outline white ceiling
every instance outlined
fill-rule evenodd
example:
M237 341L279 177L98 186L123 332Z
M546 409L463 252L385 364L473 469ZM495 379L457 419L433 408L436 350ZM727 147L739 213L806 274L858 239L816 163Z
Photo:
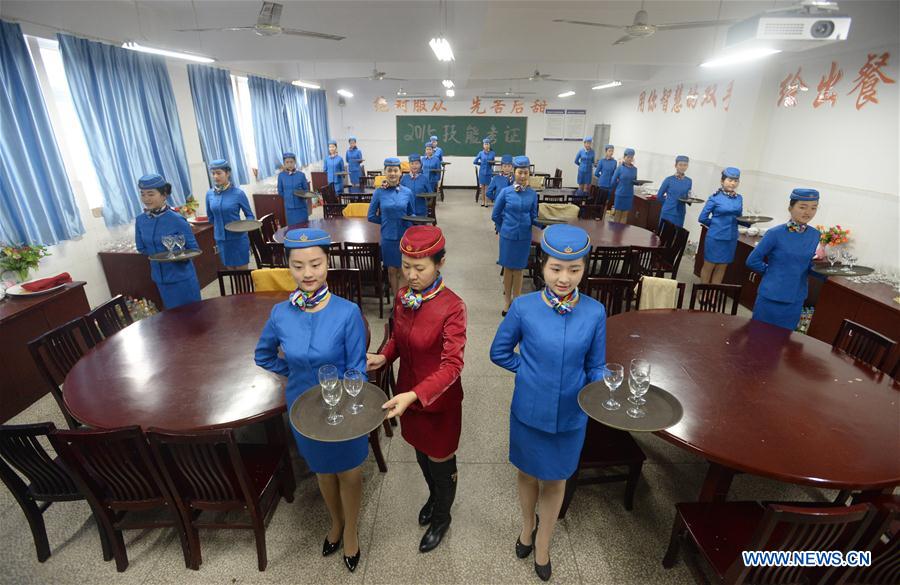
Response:
M285 1L281 25L347 36L342 42L284 35L265 39L249 31L190 33L174 29L254 25L261 2L253 0L198 0L192 1L126 0L4 0L0 5L0 18L22 22L27 33L49 35L57 29L114 42L129 40L163 48L196 52L216 58L218 66L288 80L299 78L324 81L368 76L375 65L390 76L415 80L406 82L378 81L389 91L400 85L411 91L440 91L439 79L451 77L460 89L506 89L547 91L560 85L548 82L506 82L499 78L528 76L535 68L582 86L605 79L647 80L666 68L676 71L695 67L722 44L726 27L665 32L612 47L621 31L553 23L554 17L628 25L641 5L640 1L482 0L448 2L446 35L452 45L456 60L450 67L437 61L426 43L441 32L441 18L436 0L379 1L375 0ZM744 18L771 8L791 5L793 1L772 1L718 0L684 1L645 1L651 23L715 20L721 8L721 19ZM888 42L897 42L897 1L840 0L841 11L853 17L851 38L842 48L883 38Z

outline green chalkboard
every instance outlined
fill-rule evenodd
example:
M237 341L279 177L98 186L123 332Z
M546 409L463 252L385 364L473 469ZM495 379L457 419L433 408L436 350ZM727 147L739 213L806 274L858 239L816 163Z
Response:
M397 155L403 157L413 153L423 153L425 143L430 136L437 135L445 156L475 156L482 148L482 140L489 135L494 140L492 149L498 154L524 155L526 145L527 117L523 116L397 116Z

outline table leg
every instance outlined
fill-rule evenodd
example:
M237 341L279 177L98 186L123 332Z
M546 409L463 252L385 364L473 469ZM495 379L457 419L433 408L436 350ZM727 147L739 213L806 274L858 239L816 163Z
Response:
M709 462L709 466L698 500L700 502L718 502L725 501L735 472L731 469L713 462Z

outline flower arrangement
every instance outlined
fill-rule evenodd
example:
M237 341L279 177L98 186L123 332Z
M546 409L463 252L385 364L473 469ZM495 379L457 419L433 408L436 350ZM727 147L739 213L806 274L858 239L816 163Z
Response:
M839 224L828 228L822 225L815 226L820 233L820 243L826 246L834 246L844 244L849 242L849 238L850 230L842 228Z
M179 207L173 208L173 210L177 212L186 218L194 216L199 206L198 202L193 195L188 195L186 198L185 204Z
M41 259L50 255L47 251L46 247L42 245L29 245L23 244L15 246L14 245L4 244L0 250L0 271L10 271L15 272L20 281L26 281L30 270L37 267Z

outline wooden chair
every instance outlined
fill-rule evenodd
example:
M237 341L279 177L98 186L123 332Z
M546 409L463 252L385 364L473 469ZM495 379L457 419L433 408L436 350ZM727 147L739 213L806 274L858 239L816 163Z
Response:
M642 276L650 276L663 277L663 248L632 246L630 249L630 261L629 263L631 278L636 281Z
M25 515L31 530L39 562L45 562L51 555L43 514L54 502L85 500L84 496L60 461L47 452L41 440L57 428L52 422L34 424L0 426L0 477L20 506ZM104 560L108 562L112 557L106 535L98 523Z
M389 367L385 367L369 372L369 381L382 389L382 390L388 398L393 397L395 388L395 379L392 365ZM388 342L392 333L393 325L393 318L391 317L384 323L384 332L382 341L375 353L381 353ZM383 424L387 437L393 437L393 431L391 427L398 424L396 418L386 419Z
M221 296L251 293L255 291L253 280L251 276L252 270L247 269L245 270L221 270L217 272L217 277ZM228 281L230 292L226 292L226 281Z
M61 387L67 375L77 362L94 344L88 325L83 318L79 317L48 332L29 342L28 347L40 373L61 410L70 428L75 429L82 425L70 413L63 399L63 391Z
M251 270L251 277L255 292L280 292L289 293L297 289L297 285L288 268L266 268Z
M84 318L93 340L94 344L99 342L130 325L134 322L131 316L124 298L121 294L116 296L92 310Z
M676 232L676 226L668 220L662 219L657 227L653 231L658 235L663 246L668 246L674 239Z
M329 289L332 293L355 303L362 309L362 282L359 268L334 268L328 270L327 280Z
M845 507L841 506L821 507L775 503L763 504L755 502L699 502L676 504L676 516L669 546L662 563L664 567L671 568L676 563L682 539L691 542L706 560L719 582L731 584L752 583L764 583L772 585L812 582L824 582L833 569L821 578L820 571L800 566L786 567L766 566L754 567L744 566L741 551L806 551L857 550L857 544L875 515L875 508L868 503ZM688 564L698 582L706 582L699 568L690 557Z
M544 181L545 188L562 188L562 169L557 168L552 176L545 176Z
M897 342L885 337L877 332L851 320L845 318L832 344L833 348L848 354L856 359L864 362L875 368L881 368L885 358L892 350Z
M118 572L125 572L129 563L122 533L125 529L175 528L181 540L185 563L188 568L197 569L200 563L193 563L193 554L183 526L187 517L181 514L154 464L141 429L135 426L111 430L54 431L49 434L50 441L78 486L90 503L111 547ZM145 517L150 510L158 513L152 518Z
M262 230L261 229L248 232L252 251L257 268L277 268L286 267L286 262L283 244L268 241L264 238Z
M630 260L631 256L629 247L610 247L594 246L589 256L588 267L588 275L594 277L617 278L628 278L630 275Z
M742 285L725 284L707 284L695 283L692 288L689 309L702 311L726 313L727 303L730 296L731 304L730 315L736 315L742 289Z
M341 268L344 266L343 255L343 248L341 242L334 242L329 245L328 260L329 269L336 268Z
M871 564L867 567L848 567L837 580L836 585L895 585L900 582L900 495L881 495L870 501L878 509L870 530L861 540L860 550L871 551Z
M677 291L676 306L672 308L682 309L686 290L686 283L678 282L676 286ZM634 297L634 309L640 309L640 304L643 292L643 284L644 280L642 277L637 284L636 291Z
M677 279L679 267L689 238L689 231L683 228L673 226L675 231L672 239L664 248L660 265L663 275L670 274L672 279Z
M385 281L384 272L381 262L380 245L375 243L363 243L345 242L343 252L346 268L354 268L360 270L361 283L364 288L369 287L379 300L379 318L383 318L385 293L384 285Z
M605 207L591 204L587 204L580 206L579 217L581 219L603 220L605 213Z
M198 528L252 529L255 536L259 571L265 571L267 564L265 524L274 512L281 497L292 503L295 485L292 467L286 444L237 444L232 429L172 433L151 428L147 433L153 455L177 507L186 521L186 535L196 568L202 563ZM218 512L245 512L249 519L229 520L216 518ZM206 520L204 512L212 513L213 518Z
M608 278L589 276L584 280L583 293L601 302L605 307L607 316L612 316L620 313L627 312L633 309L635 282L629 279Z
M272 243L275 232L281 227L277 218L274 214L270 213L258 219L262 224L260 228L264 241Z
M539 203L567 203L567 195L539 195Z
M585 485L626 481L624 508L629 511L633 509L633 501L643 463L646 457L641 448L628 432L610 428L589 418L584 443L577 469L566 482L564 499L558 518L564 518L578 485ZM604 470L618 467L627 467L627 473L605 473L583 478L582 472L586 470Z

